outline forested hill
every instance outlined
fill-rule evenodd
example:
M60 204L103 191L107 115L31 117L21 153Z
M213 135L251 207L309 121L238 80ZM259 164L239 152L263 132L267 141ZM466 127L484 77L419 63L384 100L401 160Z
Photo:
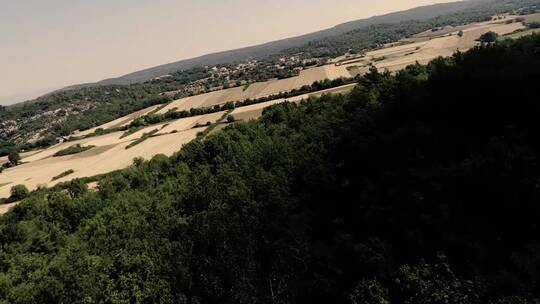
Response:
M121 77L104 80L97 83L74 86L70 89L88 86L118 84L123 85L142 82L177 71L190 69L196 67L211 66L219 64L229 63L251 59L263 59L268 57L287 53L289 49L300 48L304 51L312 51L308 44L321 40L342 35L354 30L367 29L371 26L385 24L393 24L411 20L422 21L434 18L439 16L452 15L452 22L456 23L471 22L471 15L475 17L473 21L481 20L496 14L533 5L540 5L540 1L536 0L466 0L463 1L426 6L345 23L332 28L300 36L267 43L260 45L206 55L199 57L167 64L136 72Z
M326 96L298 105L285 103L266 110L260 121L236 124L206 139L194 141L173 157L158 156L148 162L137 160L132 167L103 178L97 192L89 192L80 180L63 185L67 190L53 189L37 191L0 219L0 303L414 303L486 303L509 304L533 303L540 298L540 152L538 86L540 78L540 34L513 41L507 40L433 62L427 66L412 66L394 75L372 71L360 79L358 88L348 95Z

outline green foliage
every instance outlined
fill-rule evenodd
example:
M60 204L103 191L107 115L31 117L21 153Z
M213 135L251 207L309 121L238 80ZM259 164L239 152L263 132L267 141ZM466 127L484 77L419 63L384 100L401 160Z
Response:
M76 172L72 169L70 169L52 178L52 181L54 181L62 178L72 174Z
M272 95L255 99L247 99L242 101L232 102L227 102L222 105L217 105L212 107L200 108L193 108L188 111L182 110L184 111L169 110L164 114L151 114L140 117L131 122L127 127L127 131L120 137L123 138L138 131L144 127L165 122L183 118L203 115L213 113L232 110L235 108L254 104L263 103L272 100L297 96L332 88L354 83L355 79L353 78L336 78L338 79L330 80L316 81L311 85L307 85L297 89L287 92L282 92Z
M228 117L227 115L227 121L228 123L232 123L235 122L235 117L233 115L229 115Z
M18 152L16 151L11 151L8 156L8 159L12 166L17 166L21 160L21 158Z
M85 151L89 150L95 147L95 146L90 145L88 146L81 146L80 144L76 144L65 149L63 149L59 151L54 154L54 157L59 157L63 156L76 154L81 153Z
M76 198L80 197L86 193L88 192L88 185L83 180L79 179L75 179L75 180L68 182L66 188L71 198Z
M352 304L363 304L367 303L372 304L389 304L389 294L388 290L379 283L377 279L370 280L362 280L358 285L354 291L350 296Z
M482 42L487 43L492 43L496 41L498 37L498 34L494 32L490 31L489 32L482 34L480 38L478 39Z
M301 104L286 103L267 108L259 121L234 124L217 133L190 143L172 157L158 156L102 178L97 192L86 191L82 180L34 193L0 219L0 300L6 303L359 303L528 303L539 297L540 233L539 215L540 143L538 115L540 110L534 89L540 75L540 34L514 40L506 40L433 61L427 66L413 65L394 75L371 70L350 94L317 98Z
M410 304L433 304L456 303L478 303L482 302L478 298L480 287L475 285L472 281L460 279L453 273L444 256L438 258L438 261L433 265L423 262L417 266L403 266L399 269L397 281L401 288L399 297L405 299L403 303Z
M16 185L11 188L11 195L10 200L13 201L19 201L25 198L29 195L29 191L27 187L23 185Z
M17 149L16 145L10 142L4 142L0 141L0 157L7 156L8 156L10 152Z

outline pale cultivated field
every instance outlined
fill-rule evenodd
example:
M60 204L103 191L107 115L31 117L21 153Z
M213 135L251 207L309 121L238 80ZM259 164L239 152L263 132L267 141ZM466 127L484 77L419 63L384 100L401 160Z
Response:
M4 214L10 210L10 209L16 205L16 203L10 203L12 204L8 204L0 205L0 215Z
M311 93L307 94L308 97L319 97L325 94L345 94L350 92L356 85L356 83L352 83L352 84L345 85L338 87L328 89Z
M319 97L325 94L342 94L350 92L357 84L350 84L342 86L313 93L306 94L284 99L278 99L270 101L263 103L255 104L243 107L237 108L231 113L236 120L240 120L244 121L253 120L259 118L262 114L264 109L270 106L285 102L294 102L298 103L311 97Z
M213 123L217 122L224 114L226 112L219 112L200 116L196 116L178 120L171 122L163 127L157 134L165 134L170 133L175 131L178 132L189 130L197 126L197 124L201 126L208 122Z
M540 13L538 13L534 14L525 16L526 22L540 22Z
M171 103L157 113L164 113L175 108L178 112L184 110L188 111L192 108L203 107L211 107L217 105L221 105L227 102L234 102L249 99L255 99L277 94L281 92L287 92L301 87L305 85L310 85L314 82L326 79L335 79L341 77L350 77L351 75L345 67L329 65L317 67L301 71L299 76L280 80L272 80L265 82L251 84L245 91L243 87L237 87L180 99Z
M22 161L26 161L25 159L33 155L41 152L41 150L35 150L37 151L24 152L20 153L20 156ZM0 157L0 165L1 165L8 162L8 157L6 156L4 157Z
M433 33L439 33L443 32L448 34L440 37L429 37L426 39L427 32L419 34L417 38L411 39L407 39L407 44L376 50L368 53L362 62L349 63L345 62L342 65L352 71L356 70L364 73L370 63L382 70L396 71L415 63L425 64L434 59L441 56L443 57L450 56L457 51L465 51L478 45L477 39L483 34L490 31L495 32L502 36L524 28L522 23L517 22L506 24L505 21L497 20L498 21L483 22L454 28L448 27L443 30ZM464 32L462 38L457 35L460 30ZM506 20L512 20L509 16Z
M92 133L99 128L106 129L121 127L126 125L130 123L134 120L151 112L160 107L162 105L154 105L156 106L149 107L117 119L107 123L91 129L79 132L74 133L74 135L79 136L84 136Z
M286 99L278 99L262 103L251 105L243 107L237 108L230 114L237 120L246 121L255 119L259 118L262 114L264 108L287 101ZM303 95L303 96L307 98L307 95Z
M510 34L503 37L506 39L516 39L525 36L530 35L534 33L540 33L540 29L529 29L531 30L527 30L516 33Z
M138 132L120 140L121 132L113 133L101 136L94 137L74 142L64 143L54 146L24 159L25 163L16 167L4 170L0 175L0 197L8 197L12 186L19 184L25 184L31 191L42 185L50 187L58 183L77 178L93 176L106 173L125 168L131 164L134 158L141 157L148 159L158 154L171 155L175 152L180 150L182 146L195 138L197 133L206 128L189 128L191 123L184 123L182 119L173 122L162 130L169 127L171 131L178 129L178 133L163 134L150 138L127 150L124 148L134 140L138 139L144 130ZM95 145L96 147L82 153L60 157L51 156L58 151L78 143L84 145ZM190 119L194 121L216 121L215 117L222 113L215 113L198 117L198 120ZM76 172L56 181L51 178L71 169ZM147 128L151 130L158 128L158 125Z

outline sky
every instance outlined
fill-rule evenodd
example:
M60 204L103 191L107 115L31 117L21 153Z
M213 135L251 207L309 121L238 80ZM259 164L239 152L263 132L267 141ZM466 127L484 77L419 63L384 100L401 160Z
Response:
M69 85L96 81L119 76L142 69L218 51L233 49L304 34L331 27L344 22L435 3L450 2L450 0L258 0L58 0L0 0L0 104L7 104L23 101Z

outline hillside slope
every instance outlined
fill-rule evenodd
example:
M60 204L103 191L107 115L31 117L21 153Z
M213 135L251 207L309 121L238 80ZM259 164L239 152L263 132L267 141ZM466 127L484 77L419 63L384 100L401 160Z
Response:
M208 65L210 66L223 63L248 60L253 58L258 59L278 54L287 49L295 47L299 47L309 42L346 33L350 31L365 28L373 25L387 23L395 23L408 20L425 20L442 15L455 13L473 9L485 9L486 5L493 6L501 6L501 3L510 2L517 2L514 0L470 0L464 1L432 5L412 9L349 22L338 25L332 28L300 36L267 43L255 46L215 53L163 65L128 74L124 76L104 80L96 83L78 85L69 88L77 88L86 86L119 84L123 85L147 81L153 78L177 71Z

